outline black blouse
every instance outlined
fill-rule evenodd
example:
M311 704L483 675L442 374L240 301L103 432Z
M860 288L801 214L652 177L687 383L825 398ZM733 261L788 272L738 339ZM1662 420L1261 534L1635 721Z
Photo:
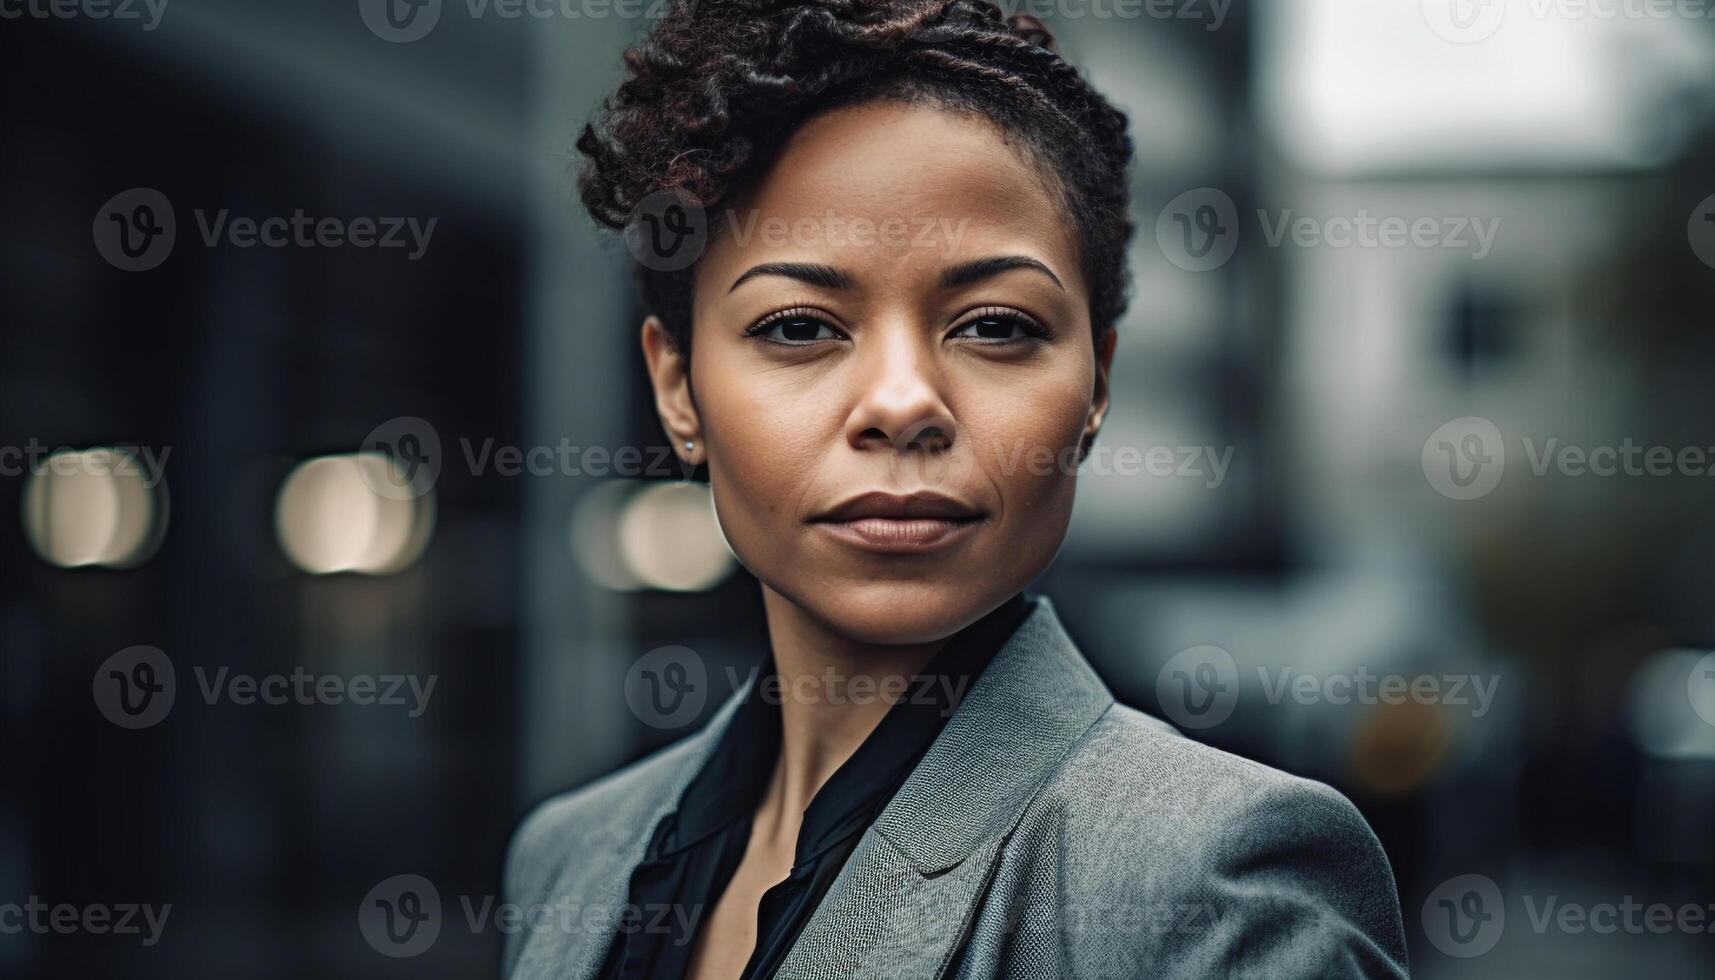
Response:
M775 765L781 736L778 684L772 654L705 764L683 792L676 810L659 821L643 859L631 877L627 912L599 973L602 980L682 980L689 966L698 924L723 894L746 850L754 813ZM853 755L825 783L804 812L790 875L764 893L759 903L756 945L741 977L747 980L771 978L861 837L928 750L963 695L1029 611L1022 592L948 640Z

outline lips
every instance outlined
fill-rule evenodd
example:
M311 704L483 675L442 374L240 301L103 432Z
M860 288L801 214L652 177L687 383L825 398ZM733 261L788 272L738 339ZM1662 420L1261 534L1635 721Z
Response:
M951 521L977 520L986 515L981 510L949 496L928 492L901 495L882 492L870 492L855 496L812 518L812 522L846 522L870 519L901 521L924 519Z
M951 497L932 493L904 495L873 492L855 496L811 519L811 523L825 530L839 540L865 550L886 553L920 553L948 546L968 535L987 515L984 511Z

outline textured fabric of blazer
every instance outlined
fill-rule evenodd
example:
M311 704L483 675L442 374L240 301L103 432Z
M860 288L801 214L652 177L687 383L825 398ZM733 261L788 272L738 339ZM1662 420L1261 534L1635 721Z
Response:
M1068 636L1047 597L1034 597L1032 610L965 695L932 747L858 844L776 975L794 980L953 978L1403 977L1407 956L1396 887L1383 849L1357 810L1335 790L1191 741L1161 721L1117 704ZM510 845L503 898L518 907L518 926L507 938L502 971L509 980L587 980L595 974L615 933L706 910L626 908L629 880L659 819L671 811L743 696L741 689L700 732L585 788L547 801L525 818Z

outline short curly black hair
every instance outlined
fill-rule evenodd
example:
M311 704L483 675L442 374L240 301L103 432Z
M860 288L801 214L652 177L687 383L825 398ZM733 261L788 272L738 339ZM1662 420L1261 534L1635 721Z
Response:
M1053 39L1041 22L1023 13L1008 18L989 0L674 0L663 18L623 56L629 75L585 127L576 145L586 158L579 184L583 204L600 224L622 229L636 205L650 194L669 190L711 210L731 197L773 159L787 138L811 116L842 106L878 101L918 102L983 116L1019 140L1048 176L1077 231L1092 323L1098 337L1117 322L1127 303L1126 248L1132 233L1127 172L1133 151L1124 116L1057 53ZM690 354L692 269L666 271L638 266L643 303L666 327L682 354Z

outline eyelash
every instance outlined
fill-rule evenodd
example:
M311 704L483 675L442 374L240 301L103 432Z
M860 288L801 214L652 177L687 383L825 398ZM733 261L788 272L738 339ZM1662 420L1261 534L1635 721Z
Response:
M1017 310L1000 307L984 307L972 312L949 329L954 333L985 321L1000 321L1016 326L1025 335L1017 338L961 338L986 346L1009 346L1029 341L1041 341L1053 338L1053 332L1034 318ZM810 321L826 326L837 334L845 335L827 315L809 307L795 307L769 314L747 328L745 332L747 336L760 338L766 342L786 347L810 347L829 342L839 338L821 338L803 341L776 340L765 336L775 325L795 320Z
M1038 320L1017 310L1003 307L985 307L974 311L952 328L955 332L984 321L992 320L1016 325L1025 336L1018 338L969 338L981 344L998 346L1016 344L1028 341L1043 341L1053 338L1053 332Z
M838 333L842 333L834 324L831 318L817 310L805 307L795 307L769 314L747 328L745 332L747 336L758 337L763 340L780 346L799 347L808 347L827 342L832 338L824 338L807 341L796 341L774 340L765 336L766 332L777 324L797 320L812 321L826 326Z

